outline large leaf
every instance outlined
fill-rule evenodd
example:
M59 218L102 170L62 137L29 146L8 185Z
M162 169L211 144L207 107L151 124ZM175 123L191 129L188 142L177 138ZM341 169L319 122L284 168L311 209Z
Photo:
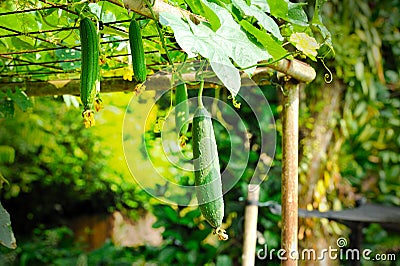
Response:
M195 41L195 37L192 32L188 24L179 17L171 13L165 12L160 12L159 16L159 20L162 25L171 27L174 33L175 38L179 46L187 53L189 58L192 58L196 56L196 50L194 46L197 45L193 42Z
M204 23L196 25L190 21L185 21L176 15L164 12L160 13L160 23L166 26L170 26L174 32L175 38L180 47L191 57L193 57L198 54L208 59L215 73L221 81L230 91L234 96L238 93L240 86L240 77L239 70L232 64L231 59L241 68L250 75L254 72L256 65L259 61L271 59L272 57L266 50L261 48L250 40L237 22L233 18L227 9L216 4L203 0L204 5L214 12L218 18L221 25L215 32Z
M282 41L284 39L283 38L280 32L279 27L272 18L267 15L264 11L257 7L258 6L252 5L248 6L243 0L232 0L233 4L247 16L251 16L257 19L258 20L258 24L264 28L266 30L274 35L278 40Z
M266 51L262 49L249 40L245 32L242 31L240 25L236 22L228 11L222 7L214 3L208 2L206 0L202 0L206 5L217 14L221 22L221 26L216 32L218 38L216 40L217 44L221 46L222 44L228 55L242 68L248 68L248 67L256 64L260 61L265 60L272 58L270 54ZM250 75L255 71L255 66L244 71Z
M215 32L203 24L196 25L189 21L189 23L196 41L196 51L201 55L209 60L212 68L218 77L223 83L230 91L234 96L238 93L240 86L240 77L239 72L231 62L227 53L223 46L218 44L218 38L215 33Z
M221 46L217 39L219 39L215 32L203 24L196 25L190 21L189 22L190 26L194 35L193 35L196 39L196 49L198 53L209 60L212 68L217 76L233 95L237 94L240 88L241 81L239 72L231 62L224 46Z
M12 231L10 217L9 213L4 209L1 203L0 204L0 244L1 244L9 248L14 249L16 248L16 241L14 235Z
M189 20L188 24L179 17L174 14L163 12L159 14L160 19L160 23L166 26L169 26L173 29L175 38L180 47L187 53L189 57L194 57L198 54L209 60L212 68L221 81L230 91L234 96L238 93L240 86L240 76L238 71L231 62L225 48L218 43L219 39L215 32L205 25L203 24L196 25Z
M0 145L0 164L10 164L14 162L15 156L15 150L13 147L6 145Z

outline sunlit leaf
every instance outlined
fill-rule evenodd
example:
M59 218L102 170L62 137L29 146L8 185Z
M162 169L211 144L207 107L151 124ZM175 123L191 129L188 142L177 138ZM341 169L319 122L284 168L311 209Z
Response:
M189 23L193 32L194 36L198 39L196 47L197 52L204 57L209 59L211 66L213 70L221 81L228 89L233 95L237 94L240 88L240 84L241 84L239 72L231 62L227 53L226 47L218 45L218 36L211 29L207 27L203 24L195 25L189 21Z
M197 53L208 59L214 71L218 77L231 92L232 94L236 95L240 87L240 77L239 72L230 61L229 55L227 52L230 47L223 47L219 44L223 41L215 32L205 25L203 24L196 25L189 20L187 25L184 21L172 14L168 13L160 13L160 22L165 25L170 26L174 31L175 37L178 43L185 52L187 52L190 57L194 57Z
M219 6L214 3L207 2L206 0L202 0L219 16L221 23L221 27L217 30L216 34L220 39L217 38L216 43L219 45L223 44L223 47L226 52L239 66L239 67L246 68L255 64L259 61L266 60L270 59L271 57L268 52L258 47L253 43L249 40L245 33L240 29L240 25L236 23L229 12L225 9ZM250 74L254 71L255 67L245 70L245 71Z
M174 32L175 39L180 47L187 53L189 58L192 58L196 56L196 50L194 47L195 43L194 42L195 40L192 32L188 24L179 17L171 13L165 12L161 12L159 15L159 22L165 26L170 26Z

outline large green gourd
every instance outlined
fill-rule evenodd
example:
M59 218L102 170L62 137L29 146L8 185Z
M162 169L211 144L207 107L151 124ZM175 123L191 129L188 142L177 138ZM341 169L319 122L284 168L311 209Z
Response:
M94 111L95 99L100 90L100 83L99 78L100 74L99 59L99 43L98 34L95 25L87 16L80 21L80 30L81 52L81 67L80 90L80 95L84 110L82 114L84 121L85 127L89 127L95 125L94 116Z
M142 83L146 80L146 70L145 57L142 38L141 31L139 24L135 19L132 19L130 23L129 30L129 40L131 51L133 71L135 76L136 80Z
M225 230L221 229L222 222L224 215L224 205L222 191L222 186L217 147L210 114L207 111L201 103L194 113L192 133L193 141L193 155L195 171L195 177L196 193L199 204L200 211L208 222L215 230L218 235L219 239L225 240L229 237L225 234Z
M189 128L189 122L188 124L189 116L189 107L187 87L185 83L180 83L182 84L177 85L176 89L175 104L176 105L175 110L175 122L176 126L180 139L180 144L181 146L185 146L187 138L186 136Z

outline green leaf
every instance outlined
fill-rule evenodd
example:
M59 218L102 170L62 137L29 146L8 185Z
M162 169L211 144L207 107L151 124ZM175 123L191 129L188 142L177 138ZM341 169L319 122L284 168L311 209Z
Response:
M308 26L308 18L304 10L303 9L303 5L305 5L305 3L294 3L288 2L288 21L301 26Z
M282 41L283 39L278 26L273 19L266 14L260 9L258 7L253 5L249 6L246 3L241 0L233 0L233 4L243 13L248 16L252 16L258 20L258 24L271 33L279 40Z
M271 15L272 15L277 18L281 18L286 20L288 17L288 12L289 8L288 7L288 3L284 0L267 0L268 5L269 4Z
M11 41L15 49L23 49L30 50L34 48L33 45L28 42L27 37L11 37ZM25 39L27 40L22 40Z
M260 44L264 46L264 47L273 58L275 60L276 60L283 57L288 53L281 45L281 44L274 39L267 33L264 31L260 30L247 21L243 19L240 23L240 24L247 32L255 37Z
M6 164L4 163L10 164L14 162L15 156L15 150L13 147L6 145L0 145L0 164Z
M229 54L226 53L226 47L219 45L224 41L218 42L218 36L212 30L203 24L196 25L190 21L189 22L191 28L196 39L196 49L200 55L208 59L213 70L217 76L221 81L233 95L237 94L240 88L241 81L239 72L231 62L229 58Z
M32 103L29 99L28 97L21 89L17 88L15 92L13 94L10 89L7 91L7 95L17 106L21 108L21 110L25 111L29 108L33 107Z
M14 249L17 247L16 242L14 235L12 231L10 217L9 213L4 209L1 203L0 204L0 244L1 244L7 247L7 248Z
M164 264L169 264L173 259L175 257L176 249L172 247L166 247L161 250L158 256L158 260L161 262L166 263Z
M1 99L0 100L0 118L12 118L14 115L14 103L12 100L5 98Z

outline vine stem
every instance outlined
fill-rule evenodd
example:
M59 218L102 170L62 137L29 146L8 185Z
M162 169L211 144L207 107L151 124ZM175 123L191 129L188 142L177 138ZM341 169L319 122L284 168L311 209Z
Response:
M241 68L239 68L237 69L244 70L249 69L253 67L259 67L266 66L266 67L278 62L292 55L295 56L296 54L296 52L292 52L294 53L288 53L281 57L273 61L264 63L259 63L249 66Z
M204 81L203 79L200 83L200 86L198 94L198 107L204 107L202 99L202 95L204 86Z
M148 7L151 13L152 17L155 22L158 34L159 34L162 45L166 53L167 59L172 68L172 72L174 72L174 67L173 62L169 54L165 41L164 35L161 30L161 29L158 24L158 22L156 19L156 17L151 4L150 4L149 0L144 0L145 3Z
M324 81L329 84L330 83L333 81L333 75L331 71L325 63L323 59L321 57L321 62L326 70L329 72L327 73L325 73L324 77Z

